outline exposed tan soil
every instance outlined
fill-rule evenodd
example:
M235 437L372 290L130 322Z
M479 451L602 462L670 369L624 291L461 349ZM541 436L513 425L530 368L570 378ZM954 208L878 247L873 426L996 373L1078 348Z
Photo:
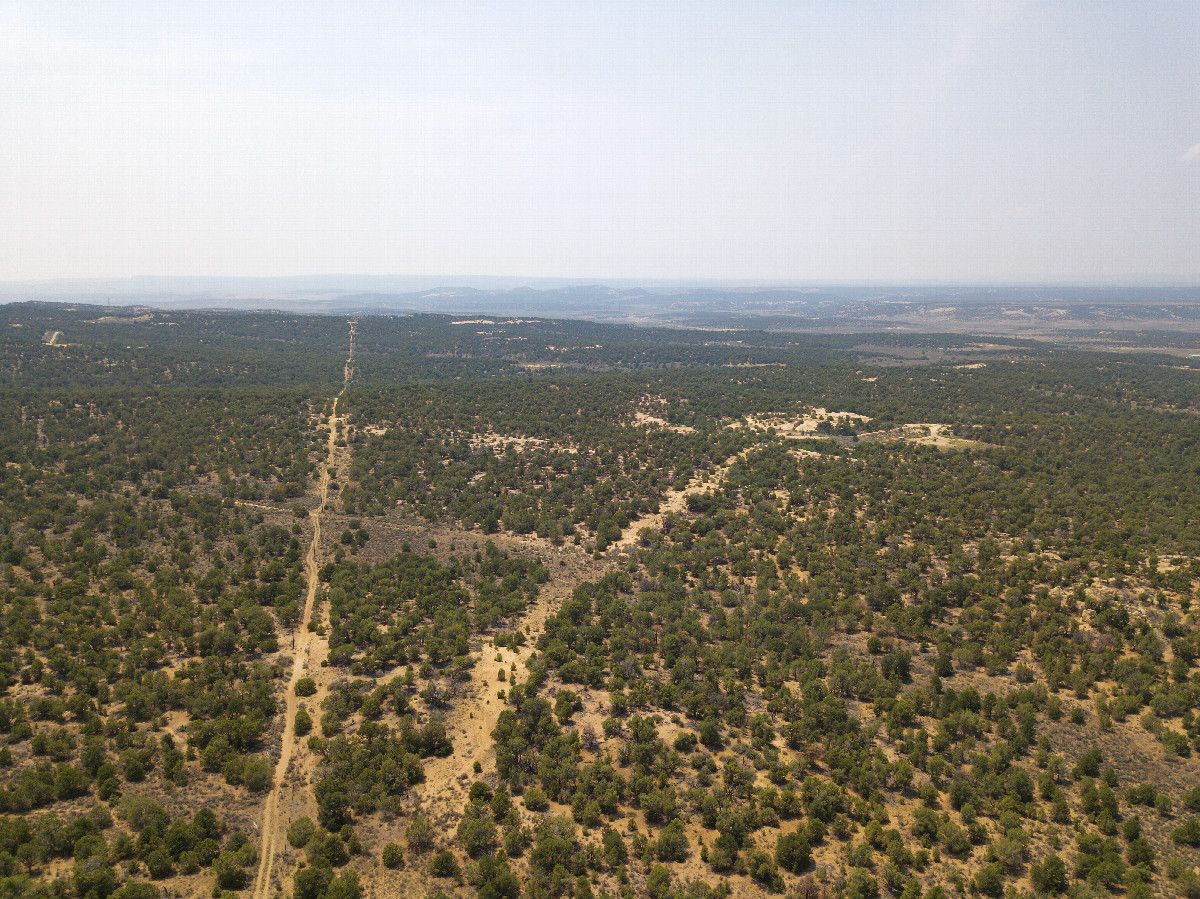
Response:
M979 448L986 447L990 444L954 436L946 425L934 423L915 423L888 430L860 435L860 440L867 442L886 442L891 441L930 446L944 450Z
M442 714L454 747L450 757L423 759L425 779L407 795L410 812L420 811L439 834L436 849L450 847L472 783L481 779L495 783L495 756L491 733L507 703L498 694L510 688L514 666L518 682L526 677L525 667L548 620L581 582L593 580L612 568L612 557L597 560L582 548L572 545L557 546L535 537L500 534L485 535L443 523L430 522L397 511L370 521L371 540L360 554L359 559L388 558L402 542L410 542L413 548L443 562L493 541L501 550L528 558L539 558L550 568L551 580L541 588L535 601L507 628L523 631L527 642L515 651L494 646L487 637L471 649L475 663L468 686L451 698ZM411 858L405 870L389 870L366 860L351 863L360 876L365 896L397 897L432 894L440 890L452 895L468 895L429 875L427 858ZM358 832L373 859L387 842L406 843L402 833L412 814L396 817L382 816ZM499 681L499 671L505 671L505 681ZM480 763L480 774L474 771L475 762Z
M870 422L870 418L861 414L846 412L829 412L823 408L813 408L808 416L801 418L792 418L779 415L747 416L743 419L733 423L731 427L753 430L767 430L772 429L781 436L819 437L828 436L819 432L817 427L824 422L834 424L845 422L853 424Z
M503 454L510 446L517 454L542 449L558 450L573 453L578 452L577 448L570 446L560 446L552 444L543 438L514 436L501 434L491 431L470 435L468 439L473 449L479 449L486 446L498 454Z
M679 425L673 424L660 417L648 414L640 410L635 412L634 419L637 424L645 426L660 428L678 433L695 433L695 428L687 425Z

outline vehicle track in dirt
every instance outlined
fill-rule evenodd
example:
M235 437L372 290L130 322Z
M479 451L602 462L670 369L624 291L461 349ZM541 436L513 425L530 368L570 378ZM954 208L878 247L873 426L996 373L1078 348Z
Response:
M303 614L292 640L292 666L285 694L285 716L279 758L275 767L272 785L264 805L260 829L262 842L258 869L253 892L254 899L269 899L276 858L286 829L286 822L280 819L280 803L288 783L288 776L296 750L295 717L300 705L295 690L296 683L327 656L327 640L323 634L309 629L317 602L322 531L321 518L327 505L331 480L330 469L335 467L338 435L344 432L344 424L338 414L338 403L348 386L353 375L355 322L350 321L350 353L344 368L344 379L341 392L334 398L327 421L329 432L325 463L321 466L317 486L318 504L309 514L312 525L312 536L305 559L307 590Z
M619 539L609 545L619 551L627 550L639 543L642 530L658 531L662 529L666 520L669 515L680 515L687 511L687 501L689 497L717 489L722 485L733 462L745 455L743 451L731 457L714 470L698 472L684 488L668 493L660 503L659 511L642 516L630 523Z
M536 650L536 644L546 624L580 583L598 576L605 570L600 563L584 564L572 575L560 574L544 585L522 615L513 620L513 625L528 635L525 643L516 649L496 646L486 638L473 654L476 660L471 672L471 686L453 701L446 722L455 747L449 756L424 759L425 780L414 788L419 806L434 824L444 830L451 830L461 815L471 784L481 776L473 770L476 762L489 774L494 770L495 750L492 735L502 711L509 707L499 693L512 685L511 671L519 682L527 675L526 664ZM505 681L500 680L500 671L505 671Z

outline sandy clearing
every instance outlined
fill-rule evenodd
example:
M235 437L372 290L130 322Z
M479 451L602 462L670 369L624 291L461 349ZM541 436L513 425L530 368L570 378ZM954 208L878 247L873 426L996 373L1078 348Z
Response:
M860 439L866 442L899 442L929 446L944 450L955 450L987 447L991 445L986 443L954 436L947 425L935 423L914 423L884 431L860 435Z
M865 423L871 421L870 417L856 413L844 412L830 412L818 406L808 416L801 418L790 418L782 415L746 416L743 420L733 422L730 427L751 430L773 430L780 436L822 437L827 436L818 432L819 424L826 423L836 425L843 422L852 423Z
M640 425L660 428L678 433L682 433L687 434L696 433L696 429L688 425L679 425L673 424L662 418L639 410L635 412L634 417L636 423Z

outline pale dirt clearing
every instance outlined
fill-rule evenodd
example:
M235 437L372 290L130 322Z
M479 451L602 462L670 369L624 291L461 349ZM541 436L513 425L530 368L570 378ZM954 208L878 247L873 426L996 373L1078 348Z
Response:
M634 410L634 424L643 427L661 429L683 434L696 433L696 429L690 425L673 424L662 416L671 408L671 403L664 397L652 395L646 395L639 399Z
M947 425L935 423L915 423L883 431L859 435L862 442L897 442L929 446L943 450L956 450L987 447L991 445L980 441L956 437Z
M743 419L733 423L730 427L752 430L773 430L780 436L820 437L827 436L817 431L822 422L835 426L843 423L850 424L866 423L872 420L868 416L849 412L829 412L823 408L817 407L804 417L796 418L779 415L747 416Z
M639 410L634 415L635 422L640 425L660 428L678 433L696 433L696 429L688 425L679 425L673 424L662 418Z
M472 653L475 662L467 688L450 700L444 719L454 750L449 757L423 759L425 780L411 789L408 815L383 822L372 838L376 850L389 841L404 845L403 831L412 814L419 811L441 835L435 849L454 845L453 835L462 816L471 784L480 779L496 784L495 753L491 735L507 702L497 695L511 686L514 665L516 681L524 681L527 671L525 667L548 620L582 581L594 580L611 568L611 560L594 560L591 555L575 547L555 548L547 541L494 535L490 536L503 550L541 557L556 553L569 564L551 568L551 581L542 586L536 599L512 625L526 634L526 643L517 650L496 647L486 638ZM404 871L392 871L374 865L358 866L365 895L385 898L431 895L446 885L429 875L427 856L411 860ZM453 528L437 531L439 548L454 542L465 543L480 536L476 533ZM499 671L505 671L505 681L499 681ZM476 761L481 765L479 774L474 769Z

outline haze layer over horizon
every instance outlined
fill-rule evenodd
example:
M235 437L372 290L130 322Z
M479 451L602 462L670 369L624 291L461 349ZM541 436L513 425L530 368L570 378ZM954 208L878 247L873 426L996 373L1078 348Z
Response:
M0 280L146 275L281 276L339 271L369 274L459 272L538 277L969 282L1200 280L1200 7L1190 3L1126 4L983 2L808 4L511 4L41 3L9 2L0 10Z

